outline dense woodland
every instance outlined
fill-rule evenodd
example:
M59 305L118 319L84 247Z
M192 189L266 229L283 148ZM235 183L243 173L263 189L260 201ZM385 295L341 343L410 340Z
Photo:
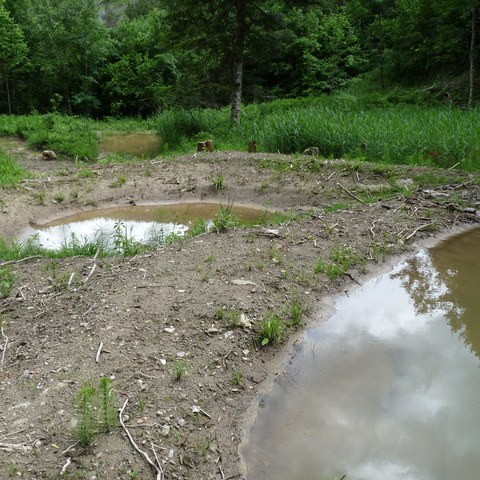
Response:
M146 116L176 107L222 107L233 102L258 102L277 98L310 96L338 91L359 77L366 78L378 89L401 85L420 88L439 101L474 105L475 97L477 0L216 0L201 2L189 0L139 0L135 1L95 0L0 0L0 113L57 112L95 117L114 116ZM234 121L238 119L238 112L233 111Z

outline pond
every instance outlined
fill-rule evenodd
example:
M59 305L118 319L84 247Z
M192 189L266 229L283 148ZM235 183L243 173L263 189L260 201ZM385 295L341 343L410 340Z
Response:
M105 152L124 154L128 154L140 157L149 157L153 156L159 152L161 147L161 143L158 137L152 133L143 132L144 133L118 134L104 137L100 140L99 145L100 151Z
M480 277L480 228L452 237L430 250L424 250L397 266L392 272L370 281L352 295L338 301L335 314L321 326L308 330L301 345L270 393L261 398L260 408L243 453L248 479L337 479L356 480L469 480L477 477L480 467L480 309L478 288Z
M119 207L92 210L79 213L47 223L33 226L24 231L18 239L23 242L34 235L39 243L44 248L56 250L75 241L82 243L96 242L100 237L105 246L112 247L115 236L118 232L125 234L132 240L145 243L167 237L173 234L181 236L185 234L196 220L203 219L212 221L218 213L221 205L217 203L194 202L188 203ZM231 206L231 216L245 222L251 222L261 219L266 213L265 209L259 207Z

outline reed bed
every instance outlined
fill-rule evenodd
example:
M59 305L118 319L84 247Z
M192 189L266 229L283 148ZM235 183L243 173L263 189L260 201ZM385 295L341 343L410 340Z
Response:
M352 158L396 164L416 164L448 168L454 165L465 170L477 170L480 166L480 112L476 110L466 110L445 106L423 106L399 104L370 105L346 95L294 100L281 100L263 104L246 106L243 112L241 126L228 128L228 110L173 110L158 116L157 131L166 149L181 150L191 150L194 142L210 138L214 140L217 148L245 150L248 142L255 139L260 151L290 154L299 153L310 147L318 147L321 155L326 158Z

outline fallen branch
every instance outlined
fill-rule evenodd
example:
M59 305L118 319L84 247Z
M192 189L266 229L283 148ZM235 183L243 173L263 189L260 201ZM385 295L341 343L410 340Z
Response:
M376 223L382 220L380 219L376 219L378 220L374 220L370 229L371 235L372 233L372 238L376 237L375 236L374 230L375 226Z
M4 333L3 326L2 326L0 330L1 335L4 340L4 344L2 348L2 354L0 362L0 365L3 365L5 361L5 356L9 339Z
M96 261L99 254L99 249L97 249L97 250L94 257L93 256L94 263L91 269L91 270L87 276L84 280L83 283L87 283L90 278L93 274L97 266L97 265Z
M136 451L141 454L149 465L155 470L156 474L156 480L163 480L163 469L158 461L158 465L153 462L150 458L147 453L143 451L137 446L130 433L126 427L123 418L123 413L128 403L128 397L119 412L119 419L120 423L126 434L130 442ZM156 452L153 453L157 459Z
M67 288L70 288L71 285L74 277L75 276L75 272L72 272L69 279L68 283Z
M0 263L0 266L3 266L11 264L15 264L30 260L40 258L44 258L40 255L36 255L32 256L26 257L25 258L18 260L12 260Z
M348 194L361 203L365 205L369 205L368 204L350 191L344 187L339 183L335 184Z
M67 460L65 464L63 466L60 473L60 476L63 476L67 469L71 463L71 459L69 458L67 458Z
M430 223L422 225L418 227L410 234L405 238L405 241L407 241L413 237L418 231L422 230L431 226L434 225L434 222L430 222Z
M20 451L24 453L26 453L32 449L28 446L24 444L12 444L4 443L0 442L0 450L2 450L8 452Z
M99 348L98 348L95 360L97 364L99 361L100 357L103 346L103 342L100 342Z

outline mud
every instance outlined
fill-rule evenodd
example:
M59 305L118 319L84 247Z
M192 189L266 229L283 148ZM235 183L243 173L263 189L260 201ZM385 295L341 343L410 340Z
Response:
M282 156L259 153L225 152L193 154L175 158L157 158L120 165L80 165L66 158L44 163L20 142L9 138L7 148L33 175L15 188L0 190L0 230L4 238L12 238L29 224L41 224L91 209L132 204L201 201L229 202L310 213L279 226L235 229L184 240L132 258L116 257L101 259L78 257L55 261L37 258L0 266L11 268L17 280L9 297L0 301L3 329L4 362L0 367L0 477L19 474L28 479L58 478L64 466L64 478L112 479L155 478L155 473L132 447L120 427L95 436L91 447L78 446L74 431L78 417L74 399L84 385L110 376L119 408L128 399L126 425L137 443L153 457L152 443L161 461L164 479L221 479L243 477L238 449L249 422L245 414L276 375L281 375L283 360L305 327L323 321L325 299L351 290L396 257L415 251L419 246L439 236L477 224L479 217L463 208L475 208L479 200L478 177L457 172L397 167L394 172L373 165ZM257 337L261 321L270 310L282 315L296 296L310 310L300 328L291 330L281 345L261 348ZM361 259L335 281L323 273L313 273L320 257L328 263L332 250L347 246ZM444 177L443 186L405 189L414 179ZM240 311L248 321L238 327L219 311ZM173 371L179 360L186 360L186 375L176 382ZM216 192L211 181L221 174L225 188ZM367 205L360 196L367 192L378 200ZM291 169L278 169L278 162L293 164ZM388 199L378 194L390 188Z

